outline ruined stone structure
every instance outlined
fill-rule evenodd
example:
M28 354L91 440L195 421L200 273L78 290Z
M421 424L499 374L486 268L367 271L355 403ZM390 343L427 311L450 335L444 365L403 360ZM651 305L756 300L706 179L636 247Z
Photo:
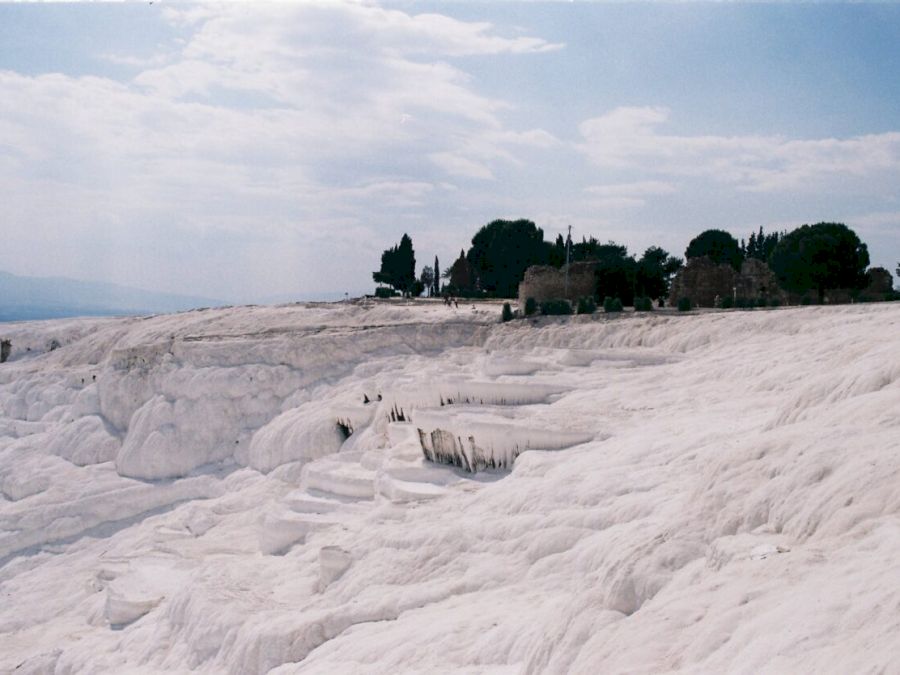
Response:
M775 275L765 262L752 258L743 262L740 272L735 271L733 267L727 264L715 264L707 256L690 259L685 267L680 270L673 281L669 296L669 305L676 306L680 298L689 297L694 305L702 307L715 307L717 299L731 298L733 300L743 299L749 301L778 299L782 302L787 301L787 296L780 288Z
M706 256L689 259L686 265L678 272L671 285L668 301L671 306L677 306L679 298L690 298L693 305L703 307L714 307L717 298L734 296L738 274L730 264L715 264Z
M766 263L756 258L751 258L744 261L741 268L740 274L736 275L737 297L752 300L776 298L783 301L786 299L778 283L777 277Z
M595 276L596 262L578 262L569 264L568 294L565 285L565 266L558 269L551 266L532 266L527 269L523 280L519 286L518 295L520 307L524 305L526 299L530 297L539 303L547 300L564 298L573 301L585 296L593 296L595 292Z

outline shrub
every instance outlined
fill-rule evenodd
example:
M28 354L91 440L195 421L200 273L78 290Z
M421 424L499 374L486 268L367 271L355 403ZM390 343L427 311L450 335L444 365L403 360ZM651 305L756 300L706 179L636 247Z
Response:
M572 314L572 307L570 301L563 299L551 299L540 303L541 314L546 315L568 315Z
M658 306L659 308L663 308L665 307L665 303L664 298L660 297L657 302L658 302Z
M720 307L724 309L728 309L734 307L734 297L726 295L720 299Z
M532 297L530 297L525 300L524 312L526 316L530 316L534 314L537 310L537 305L536 300Z
M653 311L653 305L652 300L648 297L644 296L642 297L636 297L634 301L634 305L635 311Z
M689 297L683 297L678 300L677 307L679 311L690 311L692 308L692 303Z
M507 322L513 319L513 315L510 304L509 302L505 302L502 307L502 312L501 316L502 322Z
M603 307L606 313L620 312L623 311L623 305L621 301L618 297L614 298L607 296L604 299Z
M768 304L767 299L764 297L759 297L756 302L756 306L762 308L766 307Z
M773 297L768 299L768 306L773 307L779 307L781 304L781 300L777 297Z
M386 287L379 287L375 289L375 298L388 298L396 296L396 291L394 289Z
M801 299L800 304L803 305L809 305L814 304L813 300L810 296L806 295L804 295Z
M748 299L744 297L737 297L734 302L734 306L740 309L744 309L748 307ZM752 301L750 301L750 306L752 306Z
M596 310L597 306L592 296L585 296L578 299L577 306L577 314L593 314Z

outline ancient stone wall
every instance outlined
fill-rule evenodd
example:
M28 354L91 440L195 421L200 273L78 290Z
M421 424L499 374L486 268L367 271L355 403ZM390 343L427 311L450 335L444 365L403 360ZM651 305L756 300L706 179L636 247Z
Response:
M768 300L777 299L783 302L787 301L787 295L781 290L776 276L766 263L753 257L743 262L740 273L736 278L736 298L742 298L755 301L762 298Z
M729 264L715 264L708 258L704 257L690 259L685 267L678 273L673 281L669 296L669 305L676 306L679 298L688 297L696 307L713 307L724 299L755 301L762 299L769 301L776 299L783 303L789 301L789 296L779 286L776 276L765 262L752 258L743 262L740 272L736 272Z
M687 265L680 270L672 282L668 300L670 306L677 306L678 300L685 297L690 298L694 306L707 307L714 307L717 299L733 295L738 275L732 266L725 264L715 264L706 256L689 259Z
M520 284L518 293L520 306L524 306L525 300L530 297L535 299L539 303L546 300L564 298L574 301L581 297L594 295L596 282L595 277L596 262L577 262L569 265L568 293L566 293L565 274L565 267L558 269L551 266L532 266L527 269L523 280Z

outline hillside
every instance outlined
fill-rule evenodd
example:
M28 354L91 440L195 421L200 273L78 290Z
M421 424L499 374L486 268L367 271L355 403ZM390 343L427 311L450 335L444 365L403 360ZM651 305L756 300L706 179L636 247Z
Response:
M0 335L13 341L11 358L0 374L0 672L64 672L399 673L887 672L894 668L900 623L900 304L792 308L763 311L549 318L500 324L498 303L449 309L437 302L234 308L141 318L73 319L6 325ZM423 459L422 442L434 457L463 465L437 464Z
M225 303L207 298L154 292L103 282L91 282L59 277L37 277L17 276L0 270L0 322L88 316L107 316L144 314L182 311L202 307L219 306Z

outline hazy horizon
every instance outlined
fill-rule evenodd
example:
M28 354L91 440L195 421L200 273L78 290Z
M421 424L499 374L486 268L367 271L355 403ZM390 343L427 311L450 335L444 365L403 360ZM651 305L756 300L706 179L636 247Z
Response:
M80 317L136 316L187 311L193 309L249 305L274 305L298 302L337 302L356 295L337 291L314 294L294 293L245 300L227 300L182 294L161 293L150 290L100 281L82 280L65 277L34 277L14 275L0 269L0 323Z
M445 270L481 226L497 218L529 218L552 239L572 224L574 236L616 241L637 254L656 244L681 257L690 239L708 227L727 229L739 239L760 228L782 230L823 220L845 222L868 244L872 265L895 270L900 254L900 6L892 4L674 4L395 2L382 3L180 4L2 4L0 13L0 217L6 226L0 268L21 276L58 276L245 303L273 298L371 292L381 252L411 234L419 270L438 256Z

